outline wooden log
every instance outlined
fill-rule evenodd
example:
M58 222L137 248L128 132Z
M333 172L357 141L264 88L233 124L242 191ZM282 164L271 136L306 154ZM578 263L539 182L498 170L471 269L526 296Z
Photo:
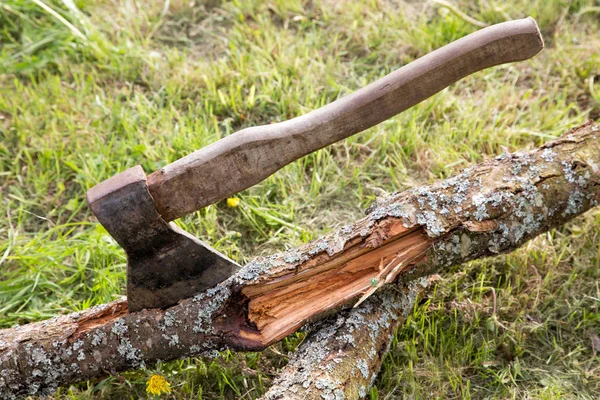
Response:
M241 350L260 350L295 331L307 322L320 319L342 308L351 306L383 283L399 279L406 282L461 262L513 250L531 238L563 223L597 205L600 197L600 125L588 123L532 151L503 155L470 168L451 178L396 194L377 202L366 217L331 234L297 249L252 261L238 273L218 286L167 309L149 309L128 314L125 299L77 313L0 331L0 398L9 398L19 395L49 393L60 385L100 376L117 371L140 367L147 363L212 352L226 348Z
M261 400L272 400L287 399L291 400L352 399L365 398L377 375L397 329L412 310L416 299L420 297L434 279L426 277L393 287L389 285L376 293L358 307L343 311L316 323L286 366Z

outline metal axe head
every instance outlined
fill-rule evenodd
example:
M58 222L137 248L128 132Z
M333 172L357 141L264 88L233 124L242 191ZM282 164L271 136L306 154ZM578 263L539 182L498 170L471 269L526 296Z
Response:
M87 192L87 200L90 207L100 222L125 251L127 256L127 294L129 311L136 311L145 308L162 308L176 304L181 299L189 297L222 281L235 272L240 267L236 263L181 229L173 223L166 222L157 211L152 197L149 192L145 174L141 166L135 166L98 184Z

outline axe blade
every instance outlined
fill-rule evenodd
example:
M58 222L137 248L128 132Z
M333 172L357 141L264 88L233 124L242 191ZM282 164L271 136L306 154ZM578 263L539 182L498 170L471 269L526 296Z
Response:
M166 222L156 210L153 199L148 190L145 173L139 165L125 171L97 185L88 191L87 200L90 207L100 222L125 251L127 255L127 289L128 307L130 312L136 311L146 308L163 308L174 305L180 300L194 295L223 281L239 269L239 265L178 227L173 223Z

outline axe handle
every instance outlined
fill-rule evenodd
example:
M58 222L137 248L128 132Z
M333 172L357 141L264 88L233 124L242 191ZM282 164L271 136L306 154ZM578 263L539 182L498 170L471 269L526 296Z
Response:
M528 59L538 53L545 46L534 18L527 18L502 23L485 28L449 44L428 54L349 95L302 116L275 124L247 128L228 136L160 169L148 176L148 187L158 211L166 221L170 221L202 208L250 187L266 178L284 166L308 154L373 126L417 104L462 78L480 70L500 64Z

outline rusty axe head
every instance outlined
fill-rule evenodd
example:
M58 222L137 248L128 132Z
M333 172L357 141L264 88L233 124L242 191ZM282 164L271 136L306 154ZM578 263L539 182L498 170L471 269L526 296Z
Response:
M161 308L176 304L179 300L191 296L224 280L239 268L236 263L181 229L171 222L165 221L156 209L153 199L149 192L145 173L140 166L135 166L97 185L88 191L87 200L90 207L100 222L125 251L127 255L127 293L129 310L134 311L146 308Z

